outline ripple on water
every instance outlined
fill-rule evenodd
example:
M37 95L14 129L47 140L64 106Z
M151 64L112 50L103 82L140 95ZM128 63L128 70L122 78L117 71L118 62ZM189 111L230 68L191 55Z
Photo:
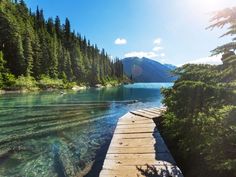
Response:
M142 86L142 84L121 87L97 90L93 89L76 92L70 92L62 96L57 92L33 94L25 94L3 95L0 99L0 176L30 176L28 177L40 176L44 177L83 176L91 168L95 159L98 150L110 141L117 122L118 118L129 110L141 108L161 105L161 99L160 88L165 84L153 84ZM138 100L138 102L123 102L126 100Z

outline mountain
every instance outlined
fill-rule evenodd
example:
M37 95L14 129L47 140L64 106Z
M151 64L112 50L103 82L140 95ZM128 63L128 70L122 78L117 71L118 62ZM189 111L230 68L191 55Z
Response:
M177 67L175 65L169 64L162 64L172 70L176 69Z
M173 82L176 78L171 75L171 71L175 68L177 68L172 65L162 64L156 61L147 58L129 57L131 58L126 58L122 60L122 61L124 68L124 73L135 82Z

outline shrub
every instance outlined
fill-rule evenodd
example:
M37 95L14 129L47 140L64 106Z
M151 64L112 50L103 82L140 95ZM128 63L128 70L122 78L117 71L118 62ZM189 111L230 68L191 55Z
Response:
M6 73L2 75L3 83L3 87L4 89L8 89L12 88L15 84L16 83L16 79L14 75L9 73Z
M65 87L64 83L62 79L53 79L47 76L43 75L42 77L41 75L41 78L38 83L38 86L42 89L64 89Z
M2 74L0 72L0 89L3 88L4 84Z
M13 87L15 88L13 89L22 90L26 89L29 90L36 90L37 88L37 84L36 80L32 77L28 76L27 77L23 76L19 76L15 81L15 83Z
M73 87L77 85L77 83L75 82L68 82L64 84L64 88L68 89L72 89Z

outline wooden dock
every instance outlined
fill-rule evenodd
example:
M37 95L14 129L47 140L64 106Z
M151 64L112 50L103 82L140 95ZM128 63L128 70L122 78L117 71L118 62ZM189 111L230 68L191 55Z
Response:
M152 108L150 109L146 109L134 111L128 113L119 119L119 120L104 162L102 171L100 173L100 177L126 177L157 176L170 177L168 176L179 177L183 177L182 173L177 166L165 143L157 129L153 119L159 119L165 110L166 109L156 108Z

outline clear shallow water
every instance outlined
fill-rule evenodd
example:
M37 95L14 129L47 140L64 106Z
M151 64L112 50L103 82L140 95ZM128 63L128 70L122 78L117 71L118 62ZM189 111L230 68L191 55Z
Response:
M31 177L38 176L52 177L57 176L61 177L66 176L82 176L83 172L91 166L99 149L110 140L116 125L118 118L130 110L148 107L161 106L162 97L160 91L161 87L170 87L173 83L154 83L146 84L139 83L137 84L127 85L119 87L103 89L90 89L77 92L68 92L62 96L59 91L28 94L12 94L0 96L0 176L27 176ZM126 101L129 100L136 100L139 102L131 103Z

